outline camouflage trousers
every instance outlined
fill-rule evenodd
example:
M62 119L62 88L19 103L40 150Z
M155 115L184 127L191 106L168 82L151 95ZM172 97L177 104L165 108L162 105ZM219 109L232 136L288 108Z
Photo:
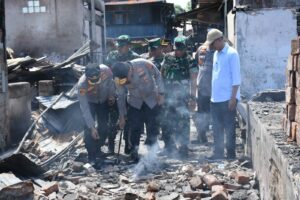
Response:
M186 106L183 102L180 106L171 106L165 105L162 109L162 116L163 116L161 120L162 134L162 138L165 143L165 147L171 146L177 143L181 146L187 145L189 144L190 136L190 116L189 111L187 105Z

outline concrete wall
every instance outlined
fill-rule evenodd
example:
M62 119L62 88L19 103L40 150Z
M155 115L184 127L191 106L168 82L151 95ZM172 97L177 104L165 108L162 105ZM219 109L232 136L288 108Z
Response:
M284 88L285 78L285 69L287 62L288 55L290 54L290 41L297 36L297 31L296 18L293 10L285 9L259 9L261 10L242 12L237 12L235 18L231 15L228 19L233 20L235 19L234 28L230 28L229 38L235 38L235 46L240 55L241 63L241 71L242 79L241 92L248 97L249 97L258 92L267 89L280 89Z
M281 8L285 7L286 8L290 7L300 6L300 1L298 0L254 0L234 0L236 1L236 5L250 5L252 9L253 8L273 8L277 7L277 8L281 7Z
M258 178L261 198L261 200L300 200L300 159L299 154L300 148L295 143L287 142L287 137L282 128L282 118L284 114L283 111L285 106L284 95L278 94L283 97L281 98L281 102L270 101L269 99L274 99L275 92L271 95L266 95L262 101L250 101L248 111L248 129L247 134L249 142L252 146L252 156L253 166Z
M22 8L26 6L28 1L26 0L5 0L7 33L7 46L13 48L17 54L28 54L32 56L41 56L44 54L48 54L53 53L69 55L72 53L82 45L83 29L83 8L81 0L40 0L41 5L46 6L46 13L22 13Z

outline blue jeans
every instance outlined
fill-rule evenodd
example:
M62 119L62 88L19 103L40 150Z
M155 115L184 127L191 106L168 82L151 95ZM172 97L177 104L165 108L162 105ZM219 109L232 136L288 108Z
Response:
M235 123L236 113L236 109L233 111L229 111L228 105L229 101L225 101L227 102L215 103L211 103L211 107L212 123L213 127L214 145L214 154L218 156L224 156L224 148L225 144L224 139L226 134L226 143L227 157L235 157L236 139Z

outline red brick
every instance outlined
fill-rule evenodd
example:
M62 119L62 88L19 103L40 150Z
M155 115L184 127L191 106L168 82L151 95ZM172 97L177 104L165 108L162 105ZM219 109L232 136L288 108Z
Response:
M57 192L59 190L58 183L56 182L49 182L51 183L47 183L44 187L43 185L42 190L45 194L47 196L54 192Z
M296 85L296 89L297 87L300 91L300 75L298 71L296 74L295 72L296 77L295 79Z
M242 188L242 185L239 184L235 184L225 183L224 186L225 189L230 190L238 190Z
M287 84L288 82L288 87L296 87L296 75L297 73L293 71L289 71L288 73L288 77Z
M289 104L294 104L295 102L295 88L291 87L287 87L286 90L286 102Z
M296 135L296 141L298 146L300 147L300 129L298 129Z
M291 125L292 121L291 123L288 119L287 122L286 131L285 132L288 137L292 136L291 135Z
M211 199L212 200L228 200L228 196L226 192L222 191L218 191L214 193L213 192Z
M294 121L295 120L296 110L296 105L292 104L288 105L287 106L287 112L288 120L290 121Z
M291 42L291 53L292 55L297 54L299 54L300 52L300 42L299 38L295 38L297 39L293 39Z
M296 135L299 128L299 126L296 122L292 122L291 131L291 135L290 136L293 141L296 141Z
M300 106L300 88L298 89L299 88L295 88L295 104Z
M287 115L285 115L282 120L282 126L284 131L286 131L286 130L287 126L286 128L287 124Z
M243 185L248 184L249 184L250 180L250 178L248 174L244 171L237 171L235 179L237 182L238 183Z
M189 181L189 183L192 189L194 189L194 190L203 188L203 183L200 177L198 176L194 177Z
M204 178L202 178L204 183L206 184L208 188L212 188L213 185L219 185L219 181L218 180L214 175L206 174L206 175L202 177Z
M288 72L291 71L295 71L293 68L293 57L291 54L288 58L288 60L286 68Z
M293 55L293 59L292 63L293 67L293 71L295 71L299 72L298 68L299 62L299 55Z

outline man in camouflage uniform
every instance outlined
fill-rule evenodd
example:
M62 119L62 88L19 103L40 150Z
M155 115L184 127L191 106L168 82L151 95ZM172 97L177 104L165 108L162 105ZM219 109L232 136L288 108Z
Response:
M156 38L148 41L149 47L149 59L160 71L161 69L161 65L163 60L165 56L165 55L162 51L161 40L160 38Z
M207 143L207 138L206 133L209 129L210 117L210 107L211 87L212 75L213 63L213 59L214 51L209 49L209 45L204 44L199 47L197 51L195 56L195 60L198 61L199 73L198 72L197 83L198 88L197 99L197 112L194 116L194 120L198 133L197 142L202 143Z
M166 131L163 135L163 139L165 143L165 147L167 151L172 151L177 148L175 141L179 143L179 153L186 156L188 153L188 149L190 130L190 111L195 110L196 100L196 78L198 73L197 66L191 56L187 54L186 47L186 37L183 36L175 37L174 44L175 51L167 54L164 59L161 70L165 85L166 91L166 99L163 126L165 126ZM176 140L173 139L174 135Z
M85 70L85 74L80 77L78 84L78 98L85 123L84 139L86 148L87 149L89 161L94 162L97 157L101 156L101 146L104 145L106 138L108 134L108 112L109 108L115 104L115 94L116 90L114 82L112 78L112 74L111 69L104 65L92 64L88 64ZM97 120L97 128L96 125L95 120Z
M131 40L129 36L127 35L122 35L117 38L117 44L116 42L117 50L111 51L108 55L106 59L106 64L111 68L113 64L117 63L118 62L122 62L129 61L134 59L139 58L139 55L130 49L130 44ZM114 150L115 143L114 143L117 132L117 127L118 113L118 109L116 104L115 106L110 108L110 119L109 128L110 132L109 139L109 150L112 154ZM129 129L128 124L127 124L124 131L125 149L125 153L129 153L128 137L128 133Z
M158 108L164 101L164 87L160 72L153 63L144 59L140 58L127 62L122 62L114 64L112 68L117 88L119 115L119 123L121 130L125 124L125 117L127 116L130 127L130 136L129 138L131 146L131 157L134 161L138 161L138 149L140 141L141 130L144 123L146 124L148 144L147 145L151 146L157 142L157 137L159 133L156 117L158 113ZM128 103L128 110L126 104L126 98Z

